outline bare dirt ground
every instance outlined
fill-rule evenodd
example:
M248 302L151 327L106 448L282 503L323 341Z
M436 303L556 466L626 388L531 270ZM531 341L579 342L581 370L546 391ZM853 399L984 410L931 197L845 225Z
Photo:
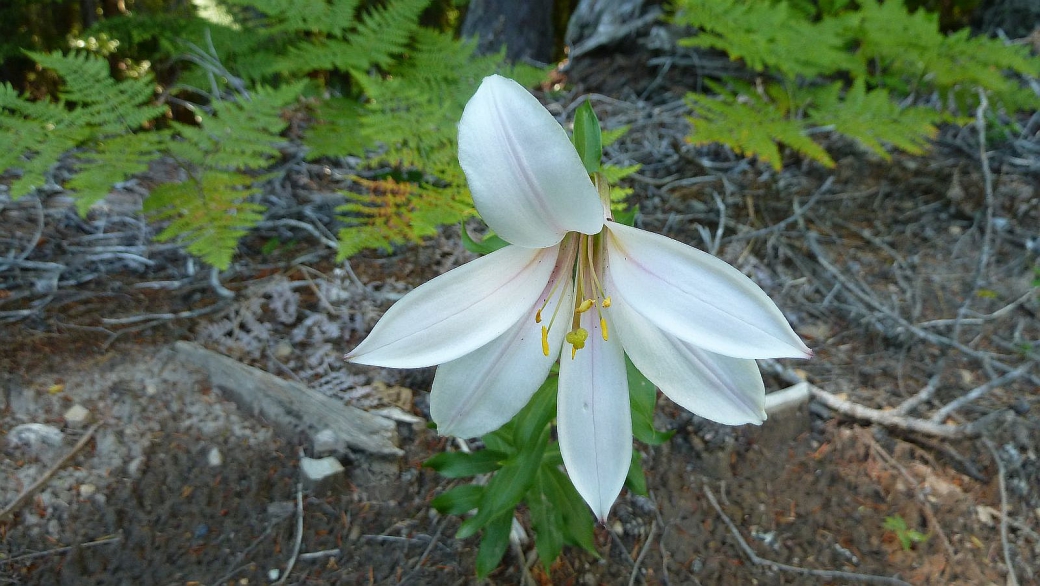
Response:
M678 430L671 442L642 450L651 497L622 494L607 525L596 528L599 559L571 548L546 574L530 541L519 541L488 580L493 584L818 584L823 583L1010 584L1009 564L1021 585L1040 581L1040 368L1036 238L1040 237L1039 166L1016 165L1023 155L1003 145L980 157L975 129L945 129L931 155L882 161L839 141L828 144L839 163L833 171L793 160L779 173L721 151L687 146L682 91L696 84L696 73L677 60L660 76L643 55L612 55L579 64L568 74L576 89L545 96L555 112L569 111L587 91L606 126L633 125L630 133L606 153L618 163L644 163L632 184L642 226L717 253L767 289L817 354L813 361L765 365L770 391L802 378L814 385L815 400L798 412L758 428L725 428L695 417L661 399L657 428ZM471 584L477 540L454 540L459 518L438 516L427 503L454 484L421 467L424 458L454 445L420 424L398 423L401 459L352 453L344 476L325 491L298 492L300 438L281 437L225 399L194 366L179 360L170 347L176 339L195 339L212 348L370 410L393 404L426 419L430 373L348 368L337 358L363 336L382 310L411 287L470 258L459 246L456 228L423 245L363 254L338 267L306 235L268 255L262 237L246 241L244 258L223 280L236 299L221 300L202 275L185 275L170 267L185 260L166 248L152 254L162 268L105 272L65 290L29 317L4 326L0 404L0 507L7 507L89 431L89 442L8 519L0 519L0 584ZM125 233L116 223L77 222L54 210L30 259L48 263L77 234ZM321 197L339 186L323 165L301 165L285 173L284 184L322 210ZM31 204L19 202L0 211L24 241L35 235ZM62 432L53 442L12 441L12 429L27 422L49 425ZM897 517L926 538L904 547L885 519ZM98 425L66 423L71 406L82 405ZM23 309L44 295L6 287L6 298L24 294ZM185 281L168 288L139 285L178 279Z

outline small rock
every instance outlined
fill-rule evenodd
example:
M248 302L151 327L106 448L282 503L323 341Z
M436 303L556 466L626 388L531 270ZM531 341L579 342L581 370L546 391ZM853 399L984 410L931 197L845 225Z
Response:
M146 458L143 456L135 458L128 463L126 467L127 473L131 478L136 479L140 477L143 472L144 466L146 462Z
M268 576L269 580L273 582L278 580L280 576L280 570L277 568L273 568L268 571Z
M296 503L293 501L276 501L268 504L266 511L268 516L272 522L279 521L293 514L296 509Z
M147 382L144 389L145 395L150 397L155 395L158 391L157 386L154 382Z
M277 360L284 361L292 355L294 350L292 345L288 341L282 340L277 343L274 348L273 353Z
M91 412L80 404L75 404L64 413L63 418L66 424L71 428L80 428L84 427L90 423L92 418Z
M89 484L82 484L78 487L78 491L81 498L88 498L92 496L96 493L97 489L95 485L87 483Z
M60 447L63 441L63 433L59 429L49 425L34 423L28 423L13 427L7 435L7 444L13 447L25 449L33 454L49 448Z
M307 457L301 458L300 465L303 483L306 488L317 489L323 485L327 485L332 479L343 473L345 469L339 461L335 458L330 456L318 459L308 458Z
M328 456L339 455L346 451L347 447L345 441L337 433L330 429L323 429L313 436L313 448L314 456L321 458Z
M223 462L223 457L221 451L216 447L212 447L207 454L207 463L210 467L214 467L221 466Z

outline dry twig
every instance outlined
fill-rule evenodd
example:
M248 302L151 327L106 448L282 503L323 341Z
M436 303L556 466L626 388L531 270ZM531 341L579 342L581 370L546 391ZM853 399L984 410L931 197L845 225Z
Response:
M85 433L71 450L60 459L34 483L26 489L9 505L0 512L0 521L10 517L28 502L29 502L36 493L43 488L58 471L70 462L75 455L84 448L100 426L100 422L92 425Z
M1006 471L1005 466L994 444L987 438L983 438L983 442L996 462L998 467L998 478L1001 502L1001 510L1000 532L1004 559L1008 575L1007 582L1007 586L1018 586L1019 582L1015 572L1011 556L1011 549L1008 537L1008 508L1006 482Z
M730 518L725 514L708 485L704 484L702 488L710 503L727 526L746 557L755 565L766 566L778 571L784 571L819 577L829 580L848 580L880 584L892 584L900 586L910 586L908 583L897 578L833 570L820 570L793 566L759 557L744 539L739 530Z

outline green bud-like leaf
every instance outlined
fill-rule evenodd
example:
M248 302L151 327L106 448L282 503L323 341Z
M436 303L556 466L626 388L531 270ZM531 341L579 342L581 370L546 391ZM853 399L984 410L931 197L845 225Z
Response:
M600 170L602 155L602 139L600 123L594 112L590 103L586 100L577 110L575 114L573 143L587 171L592 174Z

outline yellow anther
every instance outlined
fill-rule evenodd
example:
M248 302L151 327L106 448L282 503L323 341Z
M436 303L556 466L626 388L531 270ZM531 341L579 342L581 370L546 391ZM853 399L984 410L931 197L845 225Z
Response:
M608 342L608 331L606 319L602 317L600 319L600 326L603 340Z
M608 296L603 299L603 300L601 304L603 308L609 308L611 305L611 298Z
M549 348L548 335L548 328L545 326L541 326L541 341L542 349L544 356L548 357L550 352Z
M536 313L535 319L536 323L541 323L542 320L541 315L541 309L538 309Z
M594 300L590 299L585 299L576 309L576 313L580 314L585 312L592 308L594 304Z

